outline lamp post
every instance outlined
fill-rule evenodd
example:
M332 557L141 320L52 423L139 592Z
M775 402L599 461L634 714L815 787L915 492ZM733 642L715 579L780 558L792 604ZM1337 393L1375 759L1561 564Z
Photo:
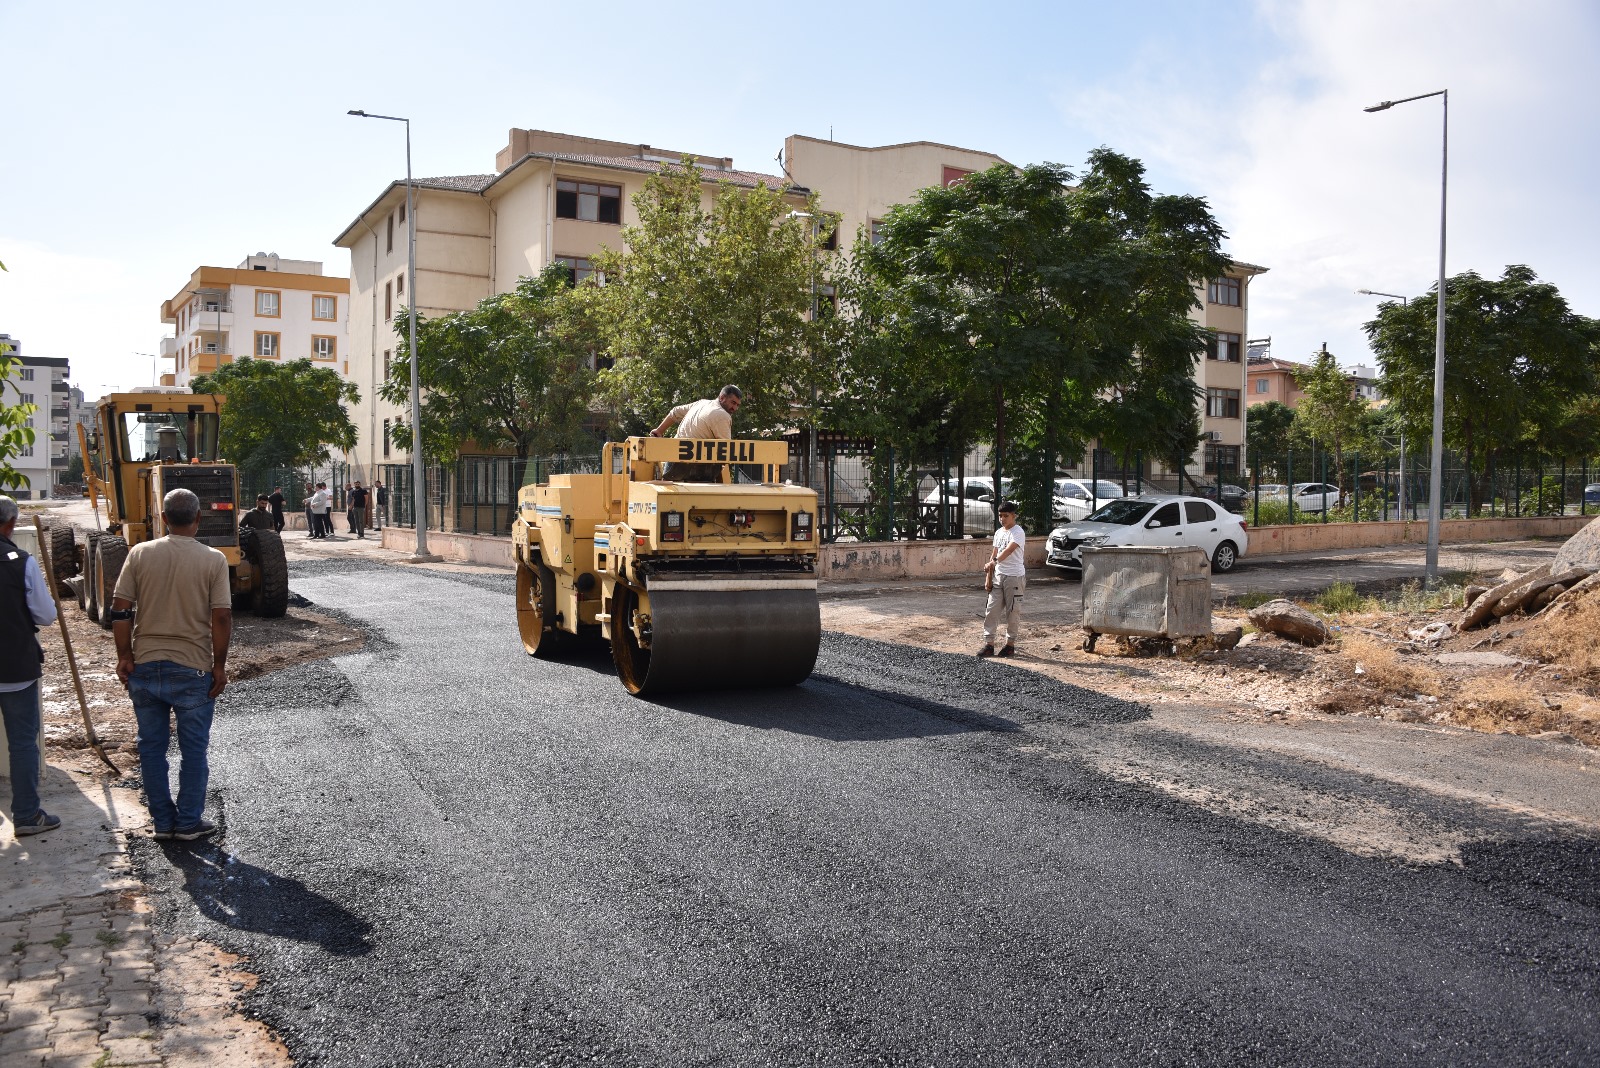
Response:
M1406 477L1405 473L1406 449L1405 432L1402 425L1400 436L1400 473L1398 503L1398 513L1403 519L1406 503ZM1408 305L1408 296L1364 289L1359 289L1356 294L1392 298L1400 301L1403 307Z
M133 355L143 357L147 357L152 359L152 386L159 386L159 365L161 358L159 355L139 352L134 352Z
M816 418L817 399L815 357L814 352L811 378L810 447L808 460L807 483L808 488L816 489L818 452L819 446ZM815 258L818 221L813 213L795 210L788 213L790 219L807 219L811 220L812 248L810 315L812 323L816 323L819 314L818 293Z
M1437 585L1443 486L1442 469L1446 316L1445 312L1448 150L1448 90L1440 90L1398 100L1386 101L1364 109L1368 113L1383 111L1396 105L1437 96L1442 99L1441 205L1436 324L1436 346L1433 389L1433 413L1426 563L1426 582L1431 587Z
M414 523L416 540L412 561L420 562L440 559L428 552L426 536L426 501L420 419L420 391L416 334L416 237L411 158L410 127L408 118L380 115L354 109L347 111L347 115L405 123L406 133L406 209L408 233L408 268L407 272L411 401L410 405L413 440L412 450Z

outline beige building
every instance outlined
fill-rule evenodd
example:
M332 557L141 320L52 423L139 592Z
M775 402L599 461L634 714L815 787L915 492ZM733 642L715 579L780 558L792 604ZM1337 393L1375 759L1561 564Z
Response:
M911 201L924 188L958 182L969 173L1008 162L991 153L928 142L915 142L879 147L862 147L796 135L785 140L783 159L786 173L801 185L817 192L823 210L839 218L840 245L848 248L858 232L875 237L876 225L893 206ZM1268 268L1234 261L1222 278L1196 281L1197 307L1190 316L1214 334L1206 357L1196 364L1196 382L1205 393L1200 403L1204 441L1185 471L1185 477L1237 478L1243 470L1244 417L1246 381L1244 347L1248 334L1249 283ZM1143 476L1163 483L1174 474L1147 456ZM1079 466L1068 471L1088 475L1097 465L1093 452L1087 452ZM1104 472L1120 461L1101 452L1098 467Z
M512 129L491 173L414 180L417 311L429 318L473 308L484 297L513 290L521 277L535 275L557 260L567 263L580 281L591 269L591 259L602 247L621 248L621 228L639 221L631 199L663 163L675 163L688 154L705 170L705 198L708 206L719 182L745 188L786 185L783 177L735 169L731 158L534 130ZM407 218L405 182L396 180L333 241L351 252L350 373L363 398L352 414L361 439L349 458L359 466L355 476L367 480L376 464L406 462L410 457L389 445L388 429L405 411L376 397L376 385L387 378L406 327ZM795 193L796 207L804 204L803 192Z
M275 253L256 253L234 268L200 266L173 297L161 305L161 321L174 327L173 336L162 339L160 355L173 361L173 372L162 376L162 384L187 386L193 377L213 371L243 354L269 360L309 359L349 377L350 369L346 326L349 313L349 279L322 275L322 262L282 259Z

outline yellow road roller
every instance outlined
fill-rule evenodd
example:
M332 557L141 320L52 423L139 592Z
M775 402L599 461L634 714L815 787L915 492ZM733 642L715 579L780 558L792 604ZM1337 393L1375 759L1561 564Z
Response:
M817 587L817 496L813 490L778 482L789 452L783 441L635 437L603 446L600 474L561 474L521 490L513 532L519 633L526 652L540 658L558 657L585 639L608 641L623 686L636 695L698 689L787 686L806 680L814 668L821 632Z

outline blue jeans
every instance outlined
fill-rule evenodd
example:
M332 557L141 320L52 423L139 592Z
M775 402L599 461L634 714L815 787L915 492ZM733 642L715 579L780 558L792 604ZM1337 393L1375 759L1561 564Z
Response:
M215 701L208 695L213 682L213 674L165 660L137 664L130 677L129 690L138 726L138 748L148 808L157 831L166 831L196 825L203 813L209 771L207 753ZM168 753L174 719L181 756L178 799L175 806L170 789Z
M21 690L0 693L0 712L3 716L9 749L9 770L12 787L12 818L15 823L31 823L37 821L41 812L38 790L41 764L38 736L41 727L39 682L35 682Z

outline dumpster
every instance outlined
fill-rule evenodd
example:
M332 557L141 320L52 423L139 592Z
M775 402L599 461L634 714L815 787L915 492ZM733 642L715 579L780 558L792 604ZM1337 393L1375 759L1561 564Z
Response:
M1133 546L1083 549L1082 606L1085 651L1092 652L1099 634L1167 639L1200 638L1212 634L1210 571L1208 555L1198 547Z

